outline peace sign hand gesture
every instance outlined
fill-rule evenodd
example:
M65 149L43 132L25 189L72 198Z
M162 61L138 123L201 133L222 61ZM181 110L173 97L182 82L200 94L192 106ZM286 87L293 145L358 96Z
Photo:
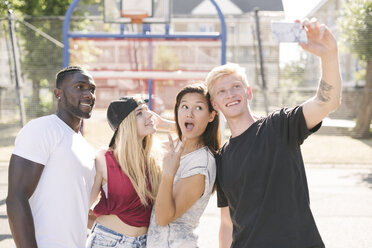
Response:
M163 159L163 176L169 176L174 177L179 167L180 159L182 153L184 149L185 138L183 141L184 142L178 141L176 145L174 143L172 137L168 134L169 141L168 146L168 151L165 155Z

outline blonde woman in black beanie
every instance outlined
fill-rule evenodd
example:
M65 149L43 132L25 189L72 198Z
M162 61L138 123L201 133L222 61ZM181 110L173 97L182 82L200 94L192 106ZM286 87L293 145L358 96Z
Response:
M107 119L114 133L107 150L100 151L96 158L96 176L91 198L91 205L95 201L100 191L101 197L93 212L97 218L86 243L86 247L119 247L123 248L132 247L141 248L146 246L146 235L149 224L152 207L155 199L160 181L160 168L156 162L152 144L152 135L156 130L154 113L150 111L144 102L130 97L124 97L110 103L107 113Z

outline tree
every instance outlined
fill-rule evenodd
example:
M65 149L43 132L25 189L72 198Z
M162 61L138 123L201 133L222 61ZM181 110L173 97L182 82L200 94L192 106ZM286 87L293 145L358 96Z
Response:
M33 111L27 111L30 117L36 117L44 114L51 110L45 107L40 97L40 88L49 88L51 92L54 87L55 77L56 72L62 67L62 48L41 36L33 30L19 23L18 32L20 39L21 51L21 64L23 73L32 83L32 96L30 101L28 101L28 105ZM8 7L14 10L17 17L21 16L24 20L55 39L62 42L62 33L63 19L58 17L64 16L72 0L9 0L0 4L0 14L6 13ZM99 0L82 0L80 4L90 4L100 2ZM83 21L79 23L72 23L72 26L87 24ZM77 12L74 14L82 15L82 12Z
M300 59L287 62L282 66L280 68L280 86L284 88L293 88L299 86L304 86L305 80L306 57L306 55L304 52L301 52L300 55Z
M339 25L341 32L342 43L354 54L362 61L364 61L366 65L366 69L365 84L362 98L362 102L357 116L356 125L353 131L352 136L356 138L368 138L370 135L370 127L372 116L372 0L353 0L345 2L343 6L344 10L340 19Z

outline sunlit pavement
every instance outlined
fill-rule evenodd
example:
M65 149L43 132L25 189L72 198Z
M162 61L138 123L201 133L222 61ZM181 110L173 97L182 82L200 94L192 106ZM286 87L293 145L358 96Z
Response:
M327 248L372 248L372 165L368 166L348 165L343 166L319 165L309 165L307 168L307 177L309 186L311 206L319 231ZM216 195L214 195L209 204L207 209L202 218L198 230L200 247L213 248L218 247L219 212L216 208Z
M309 186L312 210L320 232L327 248L372 248L372 165L365 165L361 166L355 165L338 165L334 166L326 165L310 165L306 167ZM216 207L216 194L211 199L209 204L200 222L200 227L196 230L199 237L199 243L201 248L218 248L219 211ZM5 248L11 248L13 243L11 237L6 214L5 200L7 188L7 164L2 163L0 166L0 247Z

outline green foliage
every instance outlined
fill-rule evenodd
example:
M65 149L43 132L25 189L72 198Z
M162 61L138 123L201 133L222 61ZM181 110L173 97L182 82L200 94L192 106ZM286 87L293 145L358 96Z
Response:
M9 8L21 14L35 17L46 16L64 16L67 9L72 0L6 0L4 1L0 1L0 13L2 16L6 15L7 8ZM101 3L101 0L81 0L79 4L82 5L98 4Z
M344 10L339 19L338 23L341 33L341 44L343 44L362 61L368 61L372 60L372 0L352 0L350 1L345 1L343 6Z
M295 87L299 86L303 84L305 80L306 55L303 51L300 55L300 59L295 61L291 61L287 63L282 67L280 69L280 86L283 87Z
M41 81L40 79L40 87L46 88L47 86L48 88L49 83L46 79L42 79Z
M52 104L45 102L43 98L39 98L40 87L54 89L55 74L62 67L62 48L57 45L23 24L22 21L28 22L39 30L47 34L62 43L62 34L63 20L55 17L64 16L72 0L8 0L0 2L0 13L4 18L7 14L8 7L13 10L15 20L16 36L20 45L21 65L22 73L26 79L32 81L33 87L33 92L32 103L28 103L29 106L37 106L41 110L35 112L36 116L47 113L46 108L51 108ZM70 29L81 29L89 22L83 19L71 23ZM81 0L78 7L102 2L99 0ZM80 16L84 15L84 8L74 11L74 16Z
M39 116L43 116L49 114L53 104L53 94L49 91L44 91L42 95L41 93L40 102L36 103L30 98L26 98L24 99L25 109L27 116L28 119L32 119Z
M28 1L24 1L24 3L18 10L22 13L26 15L34 16L35 17L39 16L58 15L64 15L69 5L70 1L68 0L26 0Z
M364 81L366 77L366 73L367 73L365 66L364 68L358 71L353 72L353 77L357 83L359 81Z
M7 12L8 8L14 10L19 9L22 5L25 2L21 0L6 0L4 1L0 1L0 16L3 17L7 17Z

